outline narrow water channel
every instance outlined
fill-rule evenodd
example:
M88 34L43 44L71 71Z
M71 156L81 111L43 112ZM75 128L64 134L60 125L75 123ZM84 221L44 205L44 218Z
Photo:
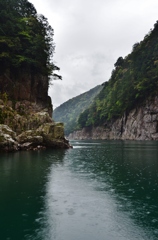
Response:
M74 149L55 151L50 150L35 152L24 152L9 154L1 154L0 159L0 239L9 240L118 240L154 240L158 239L158 142L94 141L72 141Z

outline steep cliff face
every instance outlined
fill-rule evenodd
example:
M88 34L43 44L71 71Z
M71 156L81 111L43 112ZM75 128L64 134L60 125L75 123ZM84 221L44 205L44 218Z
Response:
M18 76L14 75L8 71L0 77L0 90L1 94L6 93L9 99L9 100L13 100L15 102L22 101L26 101L33 102L38 104L38 108L41 107L41 109L46 108L48 109L50 116L52 116L52 106L50 97L48 95L48 77L40 74L32 74L28 71L20 71L18 72Z
M111 139L134 140L158 140L158 97L156 96L153 100L149 99L141 106L134 109L130 111L128 115L124 114L122 117L103 126L87 128L84 128L69 135L69 139Z

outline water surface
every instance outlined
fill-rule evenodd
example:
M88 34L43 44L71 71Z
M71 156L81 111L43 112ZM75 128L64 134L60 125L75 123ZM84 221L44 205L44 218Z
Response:
M10 154L0 154L0 239L9 240L103 240L154 240L158 239L158 142L120 141L73 141L74 148L67 150L51 150L32 152L22 152Z

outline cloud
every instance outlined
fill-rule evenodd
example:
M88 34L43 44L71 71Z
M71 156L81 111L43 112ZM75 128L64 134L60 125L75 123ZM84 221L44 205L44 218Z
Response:
M55 32L54 39L56 46L54 58L55 63L61 68L60 74L62 75L64 81L54 81L52 86L49 91L50 94L55 107L59 105L65 101L98 85L109 79L115 62L120 56L124 57L131 52L134 43L141 41L153 26L157 19L158 0L154 0L99 0L66 0L68 1L62 0L31 0L38 12L43 14L47 17Z

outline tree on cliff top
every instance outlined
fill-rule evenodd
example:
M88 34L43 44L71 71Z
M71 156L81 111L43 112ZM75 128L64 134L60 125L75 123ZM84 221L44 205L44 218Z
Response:
M26 0L0 0L0 74L4 74L8 70L13 75L18 74L19 70L25 69L31 72L31 74L36 74L38 73L49 77L53 76L53 71L55 70L59 70L59 68L55 66L52 60L53 55L55 46L54 45L53 38L54 32L52 28L49 24L46 18L42 15L37 14L37 12L33 4ZM56 74L54 74L55 77L62 78Z

